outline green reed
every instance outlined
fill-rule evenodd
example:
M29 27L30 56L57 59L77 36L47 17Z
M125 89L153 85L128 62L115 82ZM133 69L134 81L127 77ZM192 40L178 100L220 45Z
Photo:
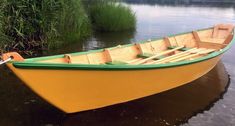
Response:
M136 23L136 18L134 12L133 13L129 6L123 4L115 1L99 0L98 2L94 2L88 6L88 12L95 29L99 31L107 31L105 32L112 31L122 31L126 30L135 29Z
M101 31L121 31L125 30L134 29L136 24L136 19L135 15L128 6L122 4L116 0L81 0L60 0L0 0L0 50L11 51L16 51L25 53L31 55L33 51L40 51L44 49L57 47L70 42L76 42L80 40L88 37L91 33L91 26L96 30ZM86 11L83 9L86 8Z
M0 3L0 41L1 45L6 45L6 50L37 50L62 44L62 41L65 42L66 38L72 36L76 36L79 40L87 36L91 33L89 20L81 4L80 0L2 0Z

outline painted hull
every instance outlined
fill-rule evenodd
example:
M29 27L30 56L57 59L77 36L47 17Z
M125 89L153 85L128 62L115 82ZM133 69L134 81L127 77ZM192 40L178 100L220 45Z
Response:
M29 87L40 96L53 105L67 113L71 113L94 109L125 102L169 90L188 83L202 76L211 70L217 63L220 59L222 54L230 48L235 41L234 32L234 26L229 24L219 24L212 28L190 32L135 44L122 45L105 49L59 55L44 57L25 59L15 52L3 54L3 61L10 61L6 65ZM144 54L153 54L148 57L143 57Z
M220 58L220 54L218 56L210 59L195 63L191 64L166 68L156 69L128 70L110 70L112 71L104 70L64 70L42 69L22 69L14 67L11 62L7 64L12 71L20 78L24 81L27 86L29 87L40 96L56 107L67 113L71 113L83 111L92 109L99 108L111 105L125 102L147 96L158 93L183 85L192 81L202 76L208 72L216 65Z

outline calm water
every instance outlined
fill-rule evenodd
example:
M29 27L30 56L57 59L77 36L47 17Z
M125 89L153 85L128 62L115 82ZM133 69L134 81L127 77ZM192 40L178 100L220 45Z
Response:
M235 61L233 58L235 54L235 45L224 55L223 59L211 72L197 80L187 85L159 94L126 103L95 110L78 113L70 115L66 115L48 104L24 86L22 82L4 67L0 67L0 126L89 126L121 126L144 126L169 125L202 126L230 126L235 125L235 102L233 98L235 95ZM56 50L49 50L43 54L48 55L74 52L113 46L121 44L133 43L144 40L166 36L170 34L174 34L212 26L217 23L235 23L235 9L232 7L227 7L218 5L214 6L196 5L175 5L171 4L165 5L155 3L154 5L138 4L130 4L138 19L136 31L131 31L119 33L94 33L93 37L82 43L75 43ZM228 85L228 74L231 76L230 85Z

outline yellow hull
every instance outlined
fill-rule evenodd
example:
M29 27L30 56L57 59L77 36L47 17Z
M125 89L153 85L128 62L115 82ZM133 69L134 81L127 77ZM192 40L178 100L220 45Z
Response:
M12 61L6 65L30 87L35 92L53 105L68 113L83 111L125 102L165 91L182 85L190 82L202 76L211 70L217 63L223 53L230 48L235 41L233 25L227 24L220 24L212 28L203 30L186 33L141 43L137 44L131 44L98 50L45 57L37 58L25 59L15 52L3 54L3 58L4 62L0 62L0 65L6 62Z
M216 65L220 58L220 55L211 59L205 60L201 62L179 66L157 69L128 70L63 70L41 69L24 69L16 68L10 63L7 64L12 71L20 78L25 82L25 84L43 98L55 106L67 113L72 113L87 110L98 108L111 105L125 102L161 92L183 85L192 81L200 77L208 72Z

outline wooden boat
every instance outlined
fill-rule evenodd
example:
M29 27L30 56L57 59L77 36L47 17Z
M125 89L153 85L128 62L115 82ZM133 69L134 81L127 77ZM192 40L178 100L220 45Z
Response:
M220 59L222 53L229 49L235 40L234 35L234 26L230 24L220 24L213 27L201 30L165 37L160 39L143 42L137 44L121 45L115 47L91 51L44 57L25 59L15 52L7 53L2 55L3 63L7 61L7 66L35 92L50 103L67 113L71 113L98 108L128 101L158 93L183 85L196 79L204 75L214 67Z

